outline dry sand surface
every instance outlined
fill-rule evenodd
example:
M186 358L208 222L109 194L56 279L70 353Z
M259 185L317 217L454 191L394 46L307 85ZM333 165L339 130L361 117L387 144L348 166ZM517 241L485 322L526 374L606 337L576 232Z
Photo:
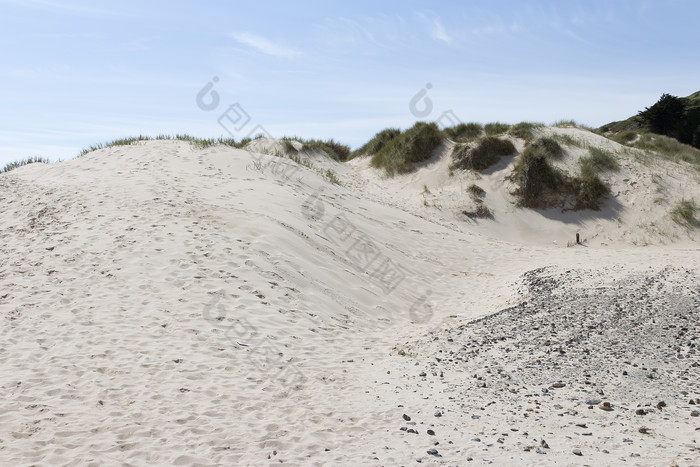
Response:
M696 172L670 161L644 166L633 157L623 158L620 173L607 176L614 193L601 213L536 211L514 208L506 176L512 157L478 179L469 174L447 175L449 144L414 173L386 180L362 158L343 164L309 153L317 171L269 154L282 146L274 141L258 141L246 151L221 146L198 150L181 141L153 141L105 149L56 165L31 164L0 176L0 389L0 465L484 465L700 465L700 290L698 232L672 223L667 205L653 201L660 184L669 199L700 197ZM472 221L459 213L470 201L464 191L472 182L481 184L495 219ZM318 175L329 168L337 174L340 186ZM587 244L567 246L580 231ZM572 130L574 138L599 138Z

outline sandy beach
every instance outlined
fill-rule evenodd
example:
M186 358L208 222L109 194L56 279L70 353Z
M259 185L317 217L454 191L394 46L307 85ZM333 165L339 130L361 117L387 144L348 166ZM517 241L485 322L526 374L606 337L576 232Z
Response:
M645 163L619 144L584 130L546 127L544 134L560 133L615 152L621 168L604 176L612 191L601 211L532 210L515 206L508 176L515 159L509 156L484 173L449 173L451 141L411 173L387 178L364 157L341 163L312 151L306 154L313 168L271 154L285 148L275 140L254 140L245 150L221 146L199 149L183 141L148 141L102 149L60 164L31 164L0 175L0 389L0 465L530 465L700 465L700 254L698 229L680 225L669 218L669 203L684 198L700 199L697 171L668 159ZM476 202L464 190L478 183L494 217L475 220L464 215ZM573 147L560 165L573 164L586 150ZM340 183L331 183L322 173L331 169ZM657 202L660 185L668 202Z

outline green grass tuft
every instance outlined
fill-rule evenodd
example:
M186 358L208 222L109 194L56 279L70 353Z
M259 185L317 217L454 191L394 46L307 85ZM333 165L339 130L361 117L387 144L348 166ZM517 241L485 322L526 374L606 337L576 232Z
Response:
M119 146L124 146L136 144L142 141L167 140L184 141L189 143L194 147L198 149L202 149L218 145L226 145L232 147L242 147L242 143L236 143L234 139L221 137L215 138L200 138L185 134L179 134L171 135L161 134L155 137L141 135L134 137L127 137L113 140L109 142L95 144L83 149L78 155L78 158L96 150Z
M573 137L567 134L553 134L548 137L557 142L561 145L571 146L576 147L580 148L585 146L580 140Z
M388 128L379 132L369 141L351 154L351 158L362 156L374 155L380 151L394 139L402 134L401 129Z
M606 150L595 147L590 147L589 152L590 156L586 158L581 159L582 163L589 164L597 171L608 170L615 170L619 168L619 163L613 154Z
M351 156L351 152L349 147L331 139L325 141L314 139L307 139L294 136L290 137L284 136L281 140L286 152L298 152L294 148L291 142L296 141L302 143L302 147L299 151L305 151L314 150L322 152L334 160L343 162L348 160Z
M696 219L695 215L698 207L693 200L689 200L683 199L677 203L671 212L671 217L676 223L683 224L694 227L700 227L700 220Z
M580 171L578 176L573 179L573 183L576 188L576 202L575 209L587 209L600 210L600 200L609 193L609 188L600 178L598 174L598 169L591 158L582 158L580 161Z
M502 156L512 155L517 152L515 147L510 141L490 136L486 136L479 139L475 148L465 144L456 145L452 154L453 162L450 168L452 169L475 170L479 171L487 169L497 163Z
M638 138L639 132L631 130L627 130L617 134L612 137L613 141L614 141L620 144L626 145L630 144Z
M6 173L19 167L30 164L35 163L40 163L49 164L50 160L46 158L38 156L33 156L6 164L1 170L0 168L0 173Z
M525 122L521 122L509 128L508 132L511 136L522 139L526 141L530 141L534 138L536 130L544 126L544 125L540 123Z
M560 144L553 137L542 137L527 145L529 150L548 159L560 159L564 156L564 151Z
M483 131L483 126L479 123L471 122L469 123L461 123L453 127L450 127L443 129L443 135L448 138L456 142L469 142L479 137Z
M511 178L517 185L516 193L522 206L535 208L542 207L547 207L552 204L549 199L549 195L563 188L569 192L569 180L564 174L552 166L549 161L551 157L547 152L543 150L543 146L532 143L527 146L521 156L515 164Z
M583 129L592 132L596 132L596 130L589 126L579 123L574 120L560 120L553 123L552 126L563 128L574 128Z
M677 140L666 136L649 133L641 133L638 140L637 140L629 146L641 149L655 152L665 158L675 162L684 161L694 165L700 169L700 149L681 143Z
M442 142L441 132L435 123L417 122L414 126L392 140L378 152L372 156L371 165L378 168L383 168L388 175L413 171L413 164L424 161L430 158L433 152Z
M487 123L484 127L484 132L487 136L491 136L503 134L507 132L511 127L511 125L503 123L497 122Z

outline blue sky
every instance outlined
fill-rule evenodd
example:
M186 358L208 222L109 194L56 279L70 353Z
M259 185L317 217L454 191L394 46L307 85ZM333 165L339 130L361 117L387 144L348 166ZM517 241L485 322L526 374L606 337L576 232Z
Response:
M570 118L593 127L631 115L651 104L664 92L684 96L700 89L700 62L697 58L699 1L626 1L546 2L486 1L436 2L405 1L305 2L154 1L0 0L0 46L3 62L0 71L0 164L32 155L69 159L87 145L130 135L186 132L198 136L228 136L227 128L237 140L259 127L276 137L287 135L337 139L356 148L384 127L407 127L417 120L436 121L446 112L462 121L546 122ZM197 105L197 94L210 82L219 98L216 107L206 91L201 101L215 108L205 111ZM217 122L233 104L238 104L240 120ZM417 118L408 103L423 90L415 105L427 115Z

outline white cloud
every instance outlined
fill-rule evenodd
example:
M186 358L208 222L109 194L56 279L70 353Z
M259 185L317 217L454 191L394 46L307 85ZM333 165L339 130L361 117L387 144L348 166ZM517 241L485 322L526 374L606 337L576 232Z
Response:
M231 33L230 36L238 42L248 46L262 53L276 57L291 58L297 57L302 55L302 53L294 49L273 42L259 35L242 32L240 33Z
M452 38L448 35L444 27L438 18L433 19L433 30L432 35L434 39L444 42L448 44L452 42Z

